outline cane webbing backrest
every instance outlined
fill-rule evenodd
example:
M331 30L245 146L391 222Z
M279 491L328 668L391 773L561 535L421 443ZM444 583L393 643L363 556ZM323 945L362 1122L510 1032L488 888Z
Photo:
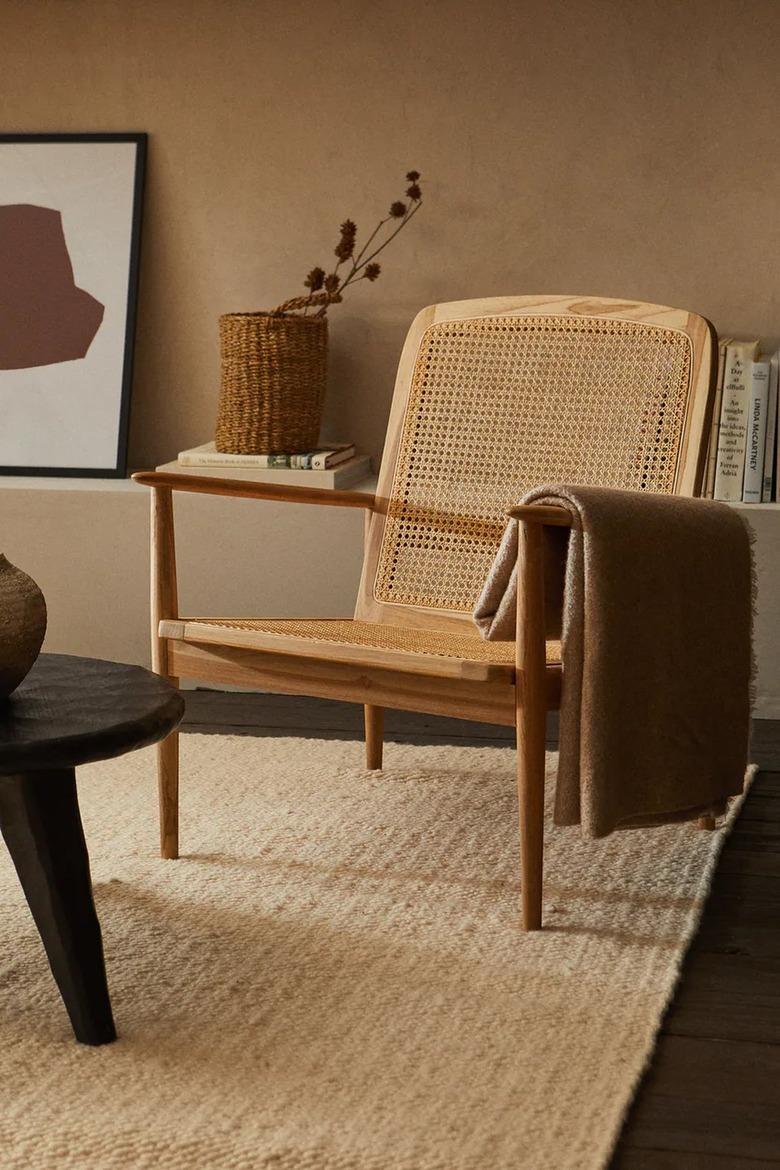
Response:
M691 315L649 306L601 301L526 304L507 311L503 300L479 313L457 312L459 306L437 306L433 320L422 320L400 392L404 403L394 410L380 485L386 508L368 586L375 604L469 613L482 586L506 524L505 513L533 485L560 482L591 484L652 492L694 494L698 451L690 451L691 403L709 390L709 352L702 354L708 327L691 327Z

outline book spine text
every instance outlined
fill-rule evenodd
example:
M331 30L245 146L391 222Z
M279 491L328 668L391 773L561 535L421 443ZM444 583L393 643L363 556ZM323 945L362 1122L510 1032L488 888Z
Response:
M780 354L776 352L770 357L770 364L766 432L765 436L763 480L761 502L771 502L774 479L776 452L776 438L778 407L778 385L780 370Z
M752 362L747 430L747 439L743 491L743 502L760 503L763 489L763 469L770 369L770 362L764 359Z
M742 500L747 431L748 404L750 395L750 378L751 366L756 354L758 345L757 341L730 343L726 353L724 378L714 491L714 499L730 502L738 502Z

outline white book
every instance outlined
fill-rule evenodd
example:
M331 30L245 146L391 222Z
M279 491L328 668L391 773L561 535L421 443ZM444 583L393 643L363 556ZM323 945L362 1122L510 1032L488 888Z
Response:
M750 380L752 364L757 354L758 340L731 342L726 353L714 493L714 499L729 502L740 502L742 497L747 436L748 409L750 397Z
M780 353L776 352L770 357L769 389L768 394L767 417L764 452L764 465L762 495L762 502L771 502L777 446L778 388L780 372Z
M371 476L371 458L366 455L358 455L332 468L323 470L310 470L282 468L262 468L241 466L183 465L176 460L159 466L158 471L263 483L288 484L318 488L340 489L349 487Z
M780 503L780 383L778 386L778 403L777 408L776 431L775 462L775 488L773 497L774 501Z
M747 426L747 437L743 486L743 501L747 503L760 503L762 498L764 453L767 418L768 395L770 374L770 360L763 356L752 363Z

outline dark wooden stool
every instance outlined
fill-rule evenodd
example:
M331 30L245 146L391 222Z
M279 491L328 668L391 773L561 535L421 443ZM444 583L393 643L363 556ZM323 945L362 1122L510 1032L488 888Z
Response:
M168 682L139 667L69 656L44 654L15 693L0 705L0 826L78 1040L91 1046L107 1043L116 1038L106 979L101 933L93 901L89 862L77 800L75 767L88 762L115 757L160 740L178 725L184 710L183 698Z

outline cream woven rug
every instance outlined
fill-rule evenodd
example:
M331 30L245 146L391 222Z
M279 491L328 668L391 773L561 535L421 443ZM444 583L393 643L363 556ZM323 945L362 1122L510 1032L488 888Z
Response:
M152 752L81 769L80 793L120 1042L98 1050L74 1043L10 865L0 854L0 1161L5 1170L114 1170L557 1170L603 1167L648 1054L723 835L682 827L618 834L600 843L582 843L577 830L554 830L548 841L545 933L519 933L513 750L388 745L383 775L362 770L362 745L329 741L183 735L183 860L158 861Z

